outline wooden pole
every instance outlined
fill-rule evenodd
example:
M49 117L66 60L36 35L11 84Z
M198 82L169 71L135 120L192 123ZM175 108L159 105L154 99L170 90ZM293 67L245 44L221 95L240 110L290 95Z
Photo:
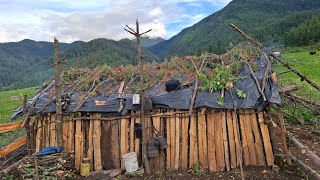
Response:
M54 58L55 68L54 66L55 74L55 86L56 104L56 132L57 144L58 146L62 146L62 109L61 90L61 65L59 55L59 43L57 39L55 37L54 39Z
M284 121L283 117L283 113L281 108L278 108L278 113L281 127L281 131L282 141L283 147L286 154L286 157L288 165L292 165L291 160L289 156L289 153L286 140L286 133Z
M27 149L28 155L31 155L32 153L30 144L31 142L30 130L30 126L29 124L25 124L27 125L25 126L27 139L26 138L27 145ZM26 118L27 112L27 96L25 93L23 96L23 112L24 118Z
M293 137L289 135L288 136L289 141L293 143L294 145L300 149L302 154L303 154L307 153L310 159L315 163L320 166L320 158L312 151L306 146L305 146L296 139Z
M137 48L139 65L140 73L140 92L139 90L141 101L141 105L140 112L141 110L141 115L142 137L142 160L144 164L146 173L149 174L150 174L150 169L149 160L147 156L147 145L146 140L147 130L145 124L145 113L146 113L144 108L145 104L144 85L144 69L142 57L142 52L140 44L140 39L141 35L151 31L151 29L145 32L140 34L139 29L139 23L137 18L136 21L136 32L131 28L128 25L129 31L128 29L124 29L128 32L136 37L137 43Z

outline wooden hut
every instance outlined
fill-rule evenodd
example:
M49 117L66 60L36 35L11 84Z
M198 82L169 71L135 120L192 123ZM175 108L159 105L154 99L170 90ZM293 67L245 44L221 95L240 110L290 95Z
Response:
M167 148L159 151L158 157L149 158L152 171L190 169L197 161L204 168L211 172L226 171L237 168L240 164L258 166L273 166L274 158L268 125L270 119L267 115L265 108L269 102L280 103L277 85L271 78L272 69L267 67L268 61L258 53L247 54L249 46L240 46L224 55L219 56L205 55L194 57L174 58L168 62L146 64L146 82L145 91L147 104L146 113L147 143L159 132L166 138ZM138 68L133 66L111 68L107 66L102 66L95 69L82 68L65 71L63 77L64 86L62 94L63 102L63 142L62 147L64 152L75 152L75 167L79 168L81 162L84 157L89 157L93 170L124 168L121 156L129 152L136 152L141 163L141 140L138 132L141 112L132 102L132 95L136 93L140 87L138 83L139 77ZM31 145L38 153L43 147L56 146L55 97L54 87L51 83L42 88L36 97L29 101L28 108L32 115L30 123L32 132ZM177 86L169 91L168 81L173 79ZM21 115L21 111L17 111L14 117Z

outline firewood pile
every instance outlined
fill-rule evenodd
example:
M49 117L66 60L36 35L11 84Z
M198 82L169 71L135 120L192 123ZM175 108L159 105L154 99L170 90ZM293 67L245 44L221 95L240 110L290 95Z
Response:
M37 166L38 172L37 174L35 164L35 160L34 156L26 156L20 165L18 165L17 170L21 172L23 174L22 177L24 179L37 179L37 175L40 179L74 179L77 177L76 173L74 169L74 155L70 153L56 153L58 154L54 154L37 157Z

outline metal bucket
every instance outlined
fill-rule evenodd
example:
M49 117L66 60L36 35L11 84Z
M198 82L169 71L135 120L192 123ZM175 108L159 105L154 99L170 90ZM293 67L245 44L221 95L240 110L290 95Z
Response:
M135 105L140 105L141 103L140 99L140 95L138 94L133 94L132 99L132 104Z

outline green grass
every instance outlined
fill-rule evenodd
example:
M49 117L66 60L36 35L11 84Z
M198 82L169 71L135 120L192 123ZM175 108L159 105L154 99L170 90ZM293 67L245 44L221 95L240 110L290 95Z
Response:
M304 51L306 52L284 53L283 55L283 59L285 59L289 64L290 65L300 72L306 76L312 81L316 83L316 84L320 86L320 52L317 52L317 55L309 55L309 52ZM296 84L302 87L301 89L295 92L298 95L304 96L309 99L314 101L320 103L320 92L313 87L309 85L306 81L301 82L301 80L299 76L292 72L281 74L280 77L278 77L281 85L284 86ZM277 73L283 72L288 70L287 68L282 66L281 64L277 64L275 69Z
M22 95L26 94L28 98L28 99L32 97L36 94L37 90L37 88L35 87L30 87L32 88L27 88L23 89L8 91L0 92L0 124L6 123L10 122L10 118L14 111L15 110L19 107L22 106L23 101L22 99ZM18 96L19 98L19 100L11 100L12 95L13 96Z
M303 51L301 52L285 52L282 56L282 58L298 71L309 78L313 82L320 86L320 53L318 50L317 55L309 55L309 51ZM317 103L320 104L320 91L319 91L310 85L305 81L301 82L301 78L292 72L281 74L278 78L280 86L284 87L290 85L298 85L302 88L298 90L293 93L300 96ZM305 109L299 109L299 111L306 121L310 121L319 120L319 117L309 112ZM286 72L288 69L279 63L274 68L277 73Z

